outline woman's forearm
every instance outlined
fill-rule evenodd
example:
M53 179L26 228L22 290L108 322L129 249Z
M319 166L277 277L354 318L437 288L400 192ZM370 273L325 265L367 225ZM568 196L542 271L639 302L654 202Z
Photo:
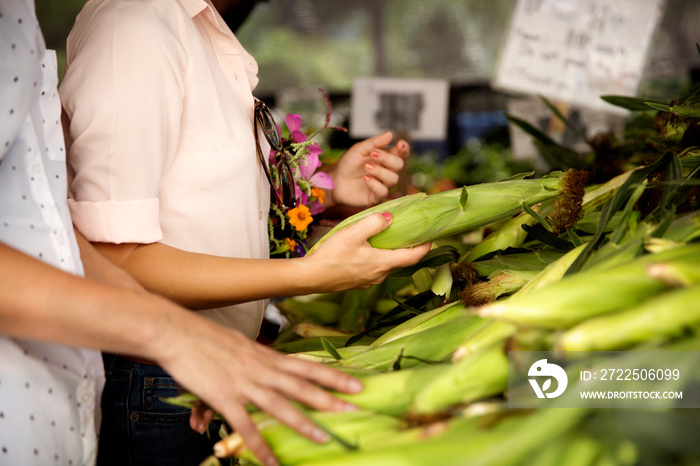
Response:
M422 258L430 248L429 243L409 249L385 250L372 248L367 239L388 227L391 221L391 215L373 214L335 234L310 256L292 259L241 259L220 257L183 251L160 243L142 244L121 244L93 243L97 249L116 264L126 270L147 290L162 295L190 309L205 309L274 297L338 291L355 288L367 288L384 280L391 269L412 265Z
M314 286L321 286L320 280L309 277L304 262L299 260L247 259L227 258L189 252L158 243L142 245L94 243L96 249L125 270L149 291L162 295L190 309L206 309L273 297L306 294L316 291Z

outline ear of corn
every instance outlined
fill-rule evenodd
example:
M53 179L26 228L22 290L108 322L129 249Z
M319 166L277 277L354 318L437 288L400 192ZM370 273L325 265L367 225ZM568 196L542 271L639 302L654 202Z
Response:
M428 362L439 362L450 356L462 342L484 325L487 324L485 320L475 315L459 316L450 321L388 342L342 360L341 363L350 366L361 367L379 370L387 370L395 366L403 368L413 367Z
M515 334L517 327L509 323L501 321L493 320L489 321L475 333L460 344L453 355L453 361L458 361L473 354L478 353L489 347L499 344L503 344L507 339Z
M449 297L452 289L453 281L452 274L450 268L450 264L444 264L436 268L435 274L431 288L431 291L437 296L444 296Z
M500 296L513 293L520 289L538 274L533 271L498 271L488 277L487 281L465 287L459 294L459 299L469 306L477 306L496 301Z
M323 350L323 346L321 342L321 336L317 336L315 337L309 337L289 342L273 345L275 350L285 353L294 353ZM347 336L323 336L336 347L344 347L349 339ZM357 346L367 345L375 340L371 338L367 337L356 342Z
M562 189L560 172L544 178L533 180L509 180L498 182L481 184L423 196L411 195L373 207L348 218L336 226L312 247L308 253L313 253L322 242L335 233L375 212L390 212L393 217L392 224L386 229L368 240L373 247L391 249L409 247L466 232L511 216L521 211L523 203L531 205L556 197ZM465 189L468 194L465 201Z
M303 321L309 319L318 324L322 325L331 323L337 320L340 307L338 303L327 301L310 299L306 300L288 298L276 304L281 312L289 316L292 320Z
M563 256L563 252L548 248L540 250L532 250L532 252L507 254L499 254L489 259L475 261L471 263L480 276L485 277L499 271L541 271L550 264Z
M437 377L417 394L413 402L413 409L419 413L434 413L450 407L456 404L469 402L500 393L507 388L508 374L508 360L500 345L495 345L480 352L463 358L458 362L451 364L449 368Z
M669 287L661 280L648 274L646 266L651 264L671 260L690 262L700 260L700 245L690 245L661 253L642 256L626 264L594 273L582 272L523 296L515 296L503 301L485 306L479 310L479 315L508 321L522 325L548 328L569 327L588 318L622 309L628 306L636 304Z
M361 377L364 388L362 392L354 394L337 393L336 396L348 401L361 409L388 415L400 416L407 413L416 394L425 386L445 371L449 367L446 363L432 366L428 365L403 370L377 374Z
M265 440L274 450L281 463L288 465L296 465L312 459L329 458L349 452L347 447L333 438L324 444L318 444L306 438L291 428L268 416L264 416L257 420L261 434ZM402 424L397 418L369 412L358 411L356 412L330 413L312 412L308 414L317 424L348 444L359 448L372 439L392 436ZM234 455L254 464L260 464L239 435L235 433L217 443L214 448L216 456L222 458Z
M444 433L420 442L415 441L400 445L393 444L386 447L350 453L325 460L309 462L304 466L358 466L362 465L413 466L438 465L442 466L485 465L511 465L528 464L534 454L566 433L581 419L585 411L577 409L548 409L536 413L526 418L512 417L504 419L491 428L482 428L472 422L453 422Z
M581 245L566 253L554 261L550 263L537 275L520 289L516 292L515 296L523 296L537 289L544 287L549 284L559 281L564 275L574 261L578 258L585 246Z
M332 328L306 322L294 325L293 330L296 334L304 338L311 337L324 337L333 336L350 338L351 334Z
M420 314L394 327L375 340L370 346L375 347L396 339L404 337L453 320L459 317L470 315L471 311L466 309L465 306L457 302L453 302L440 307Z
M700 308L697 304L700 300L700 285L693 286L664 293L642 304L617 313L588 320L572 328L562 335L558 345L564 351L594 351L619 350L641 342L668 339L681 335L689 330L700 326Z
M495 251L507 249L509 247L515 248L521 246L527 235L525 231L522 227L523 224L534 225L535 219L527 213L523 212L507 222L498 229L490 234L483 240L469 250L462 260L473 261L485 255ZM539 209L535 205L532 209Z

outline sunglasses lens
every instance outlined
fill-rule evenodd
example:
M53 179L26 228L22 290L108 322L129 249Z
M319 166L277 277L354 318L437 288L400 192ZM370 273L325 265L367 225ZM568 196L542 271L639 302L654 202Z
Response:
M278 169L280 185L282 192L282 199L285 206L292 209L295 205L295 188L293 176L291 170L285 161L281 161L278 165Z
M274 150L281 151L281 141L277 126L270 112L267 108L262 108L258 113L258 117L259 123L268 141Z

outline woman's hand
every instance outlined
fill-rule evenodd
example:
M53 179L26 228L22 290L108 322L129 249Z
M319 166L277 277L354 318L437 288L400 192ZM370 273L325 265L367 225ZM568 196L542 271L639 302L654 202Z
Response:
M377 204L386 198L390 189L399 182L399 172L404 168L405 159L410 155L410 148L406 141L401 140L394 146L389 149L385 149L393 139L393 134L388 131L380 135L365 140L355 144L334 164L325 171L333 178L334 186L333 190L327 193L325 206L329 207L335 204L342 204L354 207L369 207Z
M313 277L317 280L315 287L320 292L330 292L348 289L365 289L382 282L393 269L412 265L418 262L430 249L430 243L408 248L390 250L373 248L367 240L390 226L392 220L391 213L373 214L339 231L328 239L312 254L298 260L304 263L306 276Z

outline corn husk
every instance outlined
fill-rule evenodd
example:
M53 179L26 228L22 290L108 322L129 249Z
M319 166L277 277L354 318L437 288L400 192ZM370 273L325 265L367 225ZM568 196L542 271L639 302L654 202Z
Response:
M533 205L555 197L561 192L561 173L557 172L548 177L532 180L510 180L475 185L428 195L420 193L393 200L365 210L346 219L335 227L315 244L308 253L313 253L327 238L373 213L390 212L393 217L392 224L385 230L369 239L370 244L374 247L385 249L405 248L467 232L502 219L508 218L520 212L523 204Z
M669 287L664 281L647 273L647 265L672 260L684 262L700 261L700 245L691 245L656 254L648 254L623 265L595 272L581 272L524 295L516 295L504 300L480 308L478 313L483 316L508 321L519 325L549 328L570 327L581 321L600 315L621 310L643 301Z
M692 329L700 327L700 284L691 287L668 291L642 304L632 307L621 312L588 320L572 328L561 336L557 347L567 351L592 351L619 350L644 342L659 342L679 336ZM700 269L696 264L695 269Z
M496 345L464 358L454 363L448 369L437 377L417 394L413 402L413 410L418 413L434 413L448 408L456 404L470 402L503 392L508 386L508 360L500 345Z
M384 344L372 347L365 351L340 361L343 365L381 370L388 370L394 367L408 368L427 363L437 363L451 356L458 346L471 335L488 322L477 315L458 316L452 320L400 338L395 339Z

